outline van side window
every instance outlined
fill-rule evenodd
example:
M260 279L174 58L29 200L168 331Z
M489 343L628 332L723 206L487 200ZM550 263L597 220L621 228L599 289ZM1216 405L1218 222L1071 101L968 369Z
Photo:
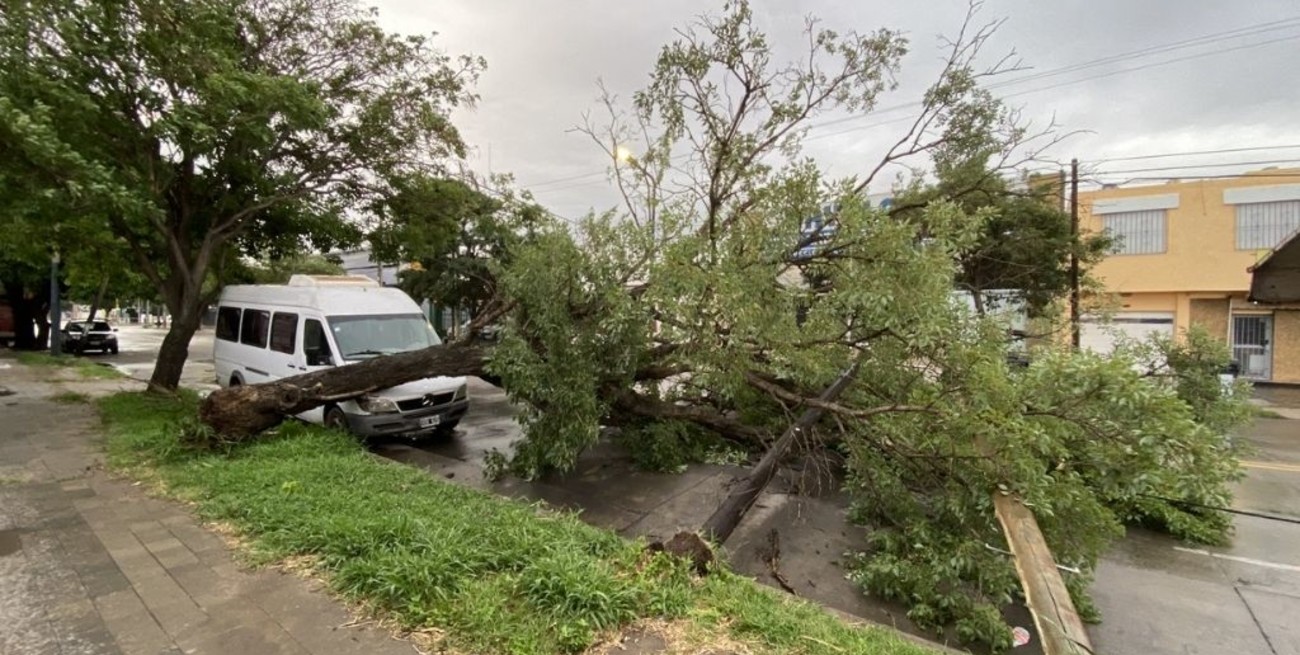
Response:
M239 333L241 316L241 312L240 308L234 307L220 307L218 312L216 330L216 338L229 341L238 341Z
M271 322L270 348L275 351L290 354L294 354L298 318L297 314L276 312Z
M304 324L303 347L306 358L306 363L310 366L333 365L334 361L331 349L323 327L320 321L313 319L306 319Z
M260 348L266 348L268 332L270 320L270 312L262 310L249 310L243 312L240 343Z

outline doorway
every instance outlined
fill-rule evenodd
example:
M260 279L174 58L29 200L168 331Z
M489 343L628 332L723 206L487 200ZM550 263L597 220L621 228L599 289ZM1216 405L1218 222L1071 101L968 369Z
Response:
M1233 358L1240 367L1240 376L1250 379L1267 381L1271 379L1273 320L1272 315L1234 315L1232 327L1232 350Z

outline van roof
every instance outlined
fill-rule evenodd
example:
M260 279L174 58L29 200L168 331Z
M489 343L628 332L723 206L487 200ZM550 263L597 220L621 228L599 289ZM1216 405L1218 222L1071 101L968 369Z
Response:
M421 313L419 306L400 289L375 285L326 284L317 286L295 285L232 285L224 288L219 299L219 305L235 304L240 305L279 306L315 309L325 315L360 315Z

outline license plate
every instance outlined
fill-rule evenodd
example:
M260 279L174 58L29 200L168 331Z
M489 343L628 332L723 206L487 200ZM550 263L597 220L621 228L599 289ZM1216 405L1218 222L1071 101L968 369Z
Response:
M436 416L423 417L418 420L419 427L423 428L432 427L439 425L441 421L441 415L434 415Z

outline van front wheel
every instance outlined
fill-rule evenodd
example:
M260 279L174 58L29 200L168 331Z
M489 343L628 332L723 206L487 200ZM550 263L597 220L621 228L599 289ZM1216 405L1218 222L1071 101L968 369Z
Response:
M332 406L326 409L323 422L325 427L343 431L349 431L349 427L347 417L339 407Z

